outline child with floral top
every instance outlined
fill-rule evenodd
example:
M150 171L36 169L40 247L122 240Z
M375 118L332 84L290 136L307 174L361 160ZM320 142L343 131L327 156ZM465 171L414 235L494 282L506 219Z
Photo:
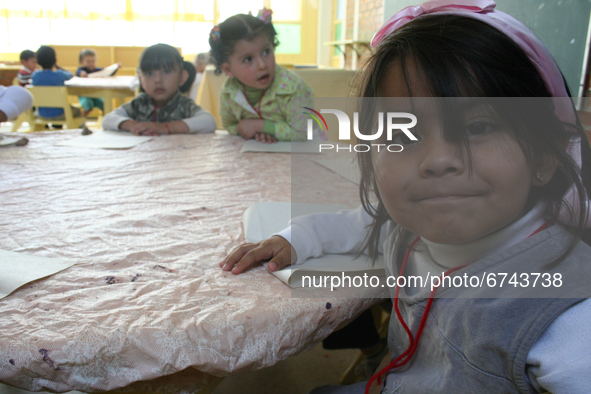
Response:
M274 49L278 44L276 33L271 22L271 10L262 9L258 16L239 14L233 16L211 30L209 41L211 48L210 54L216 67L215 73L219 75L222 71L230 77L225 83L220 96L220 109L223 127L231 133L240 135L245 139L255 139L262 142L291 141L304 140L306 136L306 118L302 111L302 107L312 107L314 91L298 75L275 63Z

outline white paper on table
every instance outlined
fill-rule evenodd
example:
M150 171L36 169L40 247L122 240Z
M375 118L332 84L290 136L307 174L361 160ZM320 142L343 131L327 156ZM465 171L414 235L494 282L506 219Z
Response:
M360 171L357 163L352 162L350 156L344 156L343 159L330 158L324 159L314 159L315 162L323 166L339 175L348 180L356 184L360 184Z
M294 217L315 213L335 213L340 210L347 209L347 206L334 204L330 205L301 203L281 202L259 202L248 208L243 215L243 221L246 241L254 243L264 240L286 228L290 220Z
M319 145L323 141L314 140L298 142L279 141L274 143L262 143L252 139L245 142L242 147L241 152L258 152L281 153L320 153Z
M154 137L146 136L136 136L128 132L104 130L95 131L91 134L82 136L82 135L69 140L56 143L57 146L64 146L90 148L115 149L128 149L147 141L151 140Z
M95 78L108 77L113 75L118 70L119 66L118 64L114 64L107 67L106 67L99 71L91 73L86 76L89 78Z
M24 137L12 138L14 137L3 137L1 138L0 139L0 146L9 146L14 145Z
M75 264L75 263L53 258L41 257L6 251L0 249L0 272L3 272L0 276L0 298L4 298L21 286L32 281L37 280L52 275L69 267Z
M292 217L316 213L334 213L347 207L343 205L328 205L281 202L262 202L249 207L243 215L245 238L247 242L259 242L286 228ZM303 263L296 266L289 266L271 273L292 288L301 288L301 278L305 275L322 276L345 272L349 273L360 272L375 276L385 276L385 269L383 259L379 259L375 264L363 256L358 258L354 255L336 254L328 254L318 258L312 258Z

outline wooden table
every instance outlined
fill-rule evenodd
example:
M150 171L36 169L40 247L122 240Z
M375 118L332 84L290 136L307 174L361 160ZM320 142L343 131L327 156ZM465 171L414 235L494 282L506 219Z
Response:
M0 301L0 382L29 390L62 392L72 390L89 392L121 389L148 392L194 392L210 384L217 377L264 368L310 348L377 301L372 299L320 298L292 298L291 290L259 265L238 276L222 271L217 264L229 251L243 241L241 217L247 207L259 201L291 201L358 205L357 186L310 160L319 156L302 154L239 153L244 141L239 137L217 134L160 136L129 150L111 150L58 147L53 144L80 135L77 130L31 134L27 147L3 148L0 163L0 212L0 249L77 262L73 267L52 276L25 285Z
M14 78L17 77L19 71L21 67L20 65L3 65L5 66L0 66L0 85L7 86L11 86L13 83Z
M107 114L113 110L113 99L119 102L115 105L119 106L121 99L129 97L134 97L139 87L139 82L136 76L114 76L103 78L86 78L74 77L64 83L68 88L68 93L72 95L97 98L102 98L104 102L103 114Z

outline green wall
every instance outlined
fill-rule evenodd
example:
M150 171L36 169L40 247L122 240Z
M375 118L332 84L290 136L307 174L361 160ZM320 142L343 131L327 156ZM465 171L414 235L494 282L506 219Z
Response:
M513 16L534 31L554 56L566 79L573 96L578 96L580 80L584 67L583 63L591 10L591 0L496 0L498 10L505 12ZM389 19L397 11L409 5L417 5L418 1L400 0L385 0L385 20Z

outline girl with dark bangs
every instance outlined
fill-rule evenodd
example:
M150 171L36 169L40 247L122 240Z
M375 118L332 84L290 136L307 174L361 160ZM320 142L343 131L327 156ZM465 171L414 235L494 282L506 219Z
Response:
M591 248L583 241L589 221L589 148L562 75L550 54L533 33L511 16L495 10L493 0L439 0L407 8L394 15L376 34L371 43L377 49L364 72L359 111L367 135L378 107L410 112L418 119L413 139L401 131L379 142L404 147L397 154L384 149L359 154L361 208L330 214L310 215L293 219L288 229L260 243L239 246L219 265L237 275L256 261L268 260L272 271L327 253L365 253L374 259L383 251L389 275L440 279L435 286L408 286L391 289L394 307L387 341L391 352L369 381L343 387L321 387L312 393L544 393L586 393L591 385L591 303L588 299L591 291Z
M141 85L143 91L132 100L103 117L102 127L107 130L125 130L137 135L153 136L171 134L186 133L213 132L216 127L215 119L211 114L200 107L192 100L181 93L188 91L195 77L195 70L185 69L185 62L176 48L166 44L157 44L145 49L141 56L138 72Z

